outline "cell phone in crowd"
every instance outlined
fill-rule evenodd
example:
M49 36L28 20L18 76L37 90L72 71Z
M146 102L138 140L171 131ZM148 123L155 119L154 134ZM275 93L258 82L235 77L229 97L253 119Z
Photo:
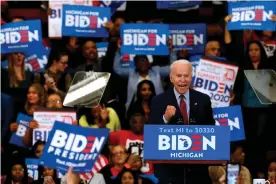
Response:
M45 73L44 76L46 81L50 83L50 84L54 83L54 79L49 76L49 75Z
M135 155L139 156L139 148L137 146L133 146L131 149L131 153L134 153Z
M227 165L226 172L227 170L226 174L227 173L226 181L227 179L227 184L236 184L238 176L239 176L240 172L240 168L241 168L240 164L228 163Z

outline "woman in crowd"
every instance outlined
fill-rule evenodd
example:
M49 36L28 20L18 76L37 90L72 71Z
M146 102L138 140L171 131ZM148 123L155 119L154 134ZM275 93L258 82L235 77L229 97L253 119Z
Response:
M32 147L32 151L31 149L32 153L32 157L36 158L40 158L40 156L41 156L44 149L44 147L46 143L47 142L39 140L37 141L36 142Z
M46 108L62 108L63 100L62 102L62 97L57 93L53 93L49 95L48 95L46 104ZM33 121L29 124L29 128L27 129L23 138L23 142L26 147L31 146L32 142L32 140L33 130L39 127L37 121Z
M154 85L150 80L144 80L140 82L137 87L137 99L136 101L131 103L127 113L127 120L128 122L130 118L135 112L140 113L145 116L145 117L148 122L148 118L150 109L151 99L156 95Z
M8 171L7 175L1 178L1 183L4 184L29 184L33 182L32 178L28 177L27 167L26 166L23 159L18 158L15 154L14 156L10 161L11 163L9 168Z
M45 94L44 90L42 86L38 84L32 84L29 88L27 95L27 100L24 107L20 112L27 115L32 116L36 108L43 107L45 106ZM18 123L15 122L10 124L10 130L12 133L16 131L18 127ZM35 121L32 121L29 126L32 127L32 124L35 124ZM16 118L17 117L13 118L16 119Z
M33 182L32 184L60 184L61 181L60 178L57 177L57 171L54 169L49 168L47 167L39 166L38 169L38 180Z
M79 125L84 127L99 128L109 128L111 132L121 130L121 126L119 118L115 110L109 107L105 107L105 105L104 103L100 103L97 107L91 108L90 112L84 114L86 114L87 115L82 115L79 121Z
M241 81L236 81L236 83L240 83L242 85L241 90L242 102L244 122L246 136L248 145L246 151L247 151L256 153L251 156L249 154L247 162L250 169L263 169L264 167L263 163L264 163L265 149L266 149L262 143L267 141L263 139L266 133L266 131L271 125L269 118L272 111L272 105L266 105L261 103L250 84L246 77L243 74L243 78L241 78ZM262 45L259 41L249 41L246 49L245 58L242 69L247 70L253 70L270 69L272 64L268 62L267 56L264 49ZM254 175L258 171L252 171ZM262 152L259 150L263 150Z
M54 50L52 49L49 56L48 63L47 63L45 72L35 75L35 77L34 82L39 83L44 86L44 87L48 94L54 93L58 93L60 96L64 98L71 84L71 76L67 73L65 71L68 65L68 54L65 52Z
M6 69L2 69L1 72L2 81L1 88L2 86L2 92L6 93L13 97L13 98L15 102L16 106L20 106L24 103L28 89L31 84L33 80L33 76L31 72L26 70L25 68L24 53L20 52L16 52L14 53L8 54L7 61L8 59L8 68Z

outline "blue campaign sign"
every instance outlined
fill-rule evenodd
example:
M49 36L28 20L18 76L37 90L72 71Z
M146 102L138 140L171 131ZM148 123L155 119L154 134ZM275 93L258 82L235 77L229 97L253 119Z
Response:
M169 33L169 26L165 24L122 24L120 30L120 34L122 39L122 43L120 51L121 51L121 54L150 55L168 55L169 53L169 49L167 44Z
M25 147L25 145L23 143L23 138L29 126L29 122L33 120L33 118L24 114L20 113L19 113L17 117L16 121L18 124L18 126L17 131L12 134L10 141L10 143L21 147Z
M6 60L2 61L1 60L1 65L2 69L8 69L8 61Z
M135 55L131 54L122 54L121 57L121 67L124 68L135 68L134 59Z
M25 56L25 66L26 70L33 72L33 73L37 73L42 72L44 71L46 66L48 62L48 59L51 48L50 48L44 46L36 47L36 48L26 51Z
M189 60L192 65L193 69L192 84L194 84L196 74L196 70L198 66L200 61L201 55L193 55L195 56L191 56L189 59Z
M53 128L51 131L46 144L40 160L42 165L52 168L56 169L62 173L66 173L70 167L74 167L73 171L77 173L83 173L90 172L92 167L96 161L98 156L106 142L109 134L109 129L105 128L96 129L92 128L86 128L74 125L70 125L62 122L55 121Z
M210 126L172 125L145 125L144 130L144 159L147 160L172 160L170 161L177 160L229 160L230 152L230 132L229 128L221 126Z
M276 22L271 20L271 16L276 13L276 2L274 1L251 1L249 2L229 2L228 5L228 14L233 14L233 19L229 20L228 27L229 30L245 30L249 29L256 30L268 30L275 31L276 29Z
M28 176L34 179L34 180L38 180L38 173L39 159L36 159L26 158L25 161L27 168L28 172Z
M184 0L174 1L169 1L157 0L157 8L160 9L178 9L191 7L199 5L203 2L201 1Z
M24 21L8 23L1 26L0 40L1 46L1 53L22 52L35 48L42 45L41 21L39 20L27 20L29 21Z
M231 140L232 141L244 140L245 138L244 128L243 119L241 108L240 106L230 106L228 107L223 107L213 108L213 113L215 121L217 126L229 126L230 130L230 134Z
M80 5L63 5L62 12L62 35L65 36L89 37L108 37L109 34L107 29L105 27L106 22L110 21L111 14L110 9L111 8L101 7L96 7Z
M96 44L96 45L98 53L98 57L102 57L106 55L108 44L108 42L99 42L97 43Z
M121 6L123 6L121 5L127 1L124 0L102 0L101 3L101 7L110 7L111 9L112 14L116 12L117 9Z
M43 72L48 62L48 57L51 49L43 46L38 46L38 47L27 51L23 54L25 54L25 69L34 73L36 73ZM6 60L1 62L1 65L3 69L7 69L8 67L8 61Z
M201 54L204 52L204 48L206 43L206 24L173 24L171 25L170 26L170 37L171 35L173 45L175 50L179 50L183 48L187 49L190 54Z

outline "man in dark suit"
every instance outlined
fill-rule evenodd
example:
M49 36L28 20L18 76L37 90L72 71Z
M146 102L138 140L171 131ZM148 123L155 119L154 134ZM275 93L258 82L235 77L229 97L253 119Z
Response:
M192 81L192 66L190 62L186 60L178 60L171 64L170 80L173 85L173 87L161 94L153 98L151 103L152 105L150 110L149 121L150 124L154 124L197 125L215 125L209 96L200 92L194 90L189 87ZM171 183L173 184L194 183L192 184L201 183L208 183L209 180L207 167L205 166L194 165L186 166L179 164L159 164L155 166L155 174L159 179L161 184L167 184Z

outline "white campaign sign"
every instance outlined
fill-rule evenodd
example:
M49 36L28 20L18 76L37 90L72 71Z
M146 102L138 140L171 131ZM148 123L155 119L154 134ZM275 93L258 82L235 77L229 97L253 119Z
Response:
M52 14L48 16L48 26L49 24L48 33L50 38L52 37L57 38L62 37L62 29L61 31L62 25L62 5L65 4L85 5L89 5L92 6L93 1L91 0L49 0L49 7L52 11Z
M218 62L217 61L203 58L201 58L199 64L197 68L195 81L194 86L195 84L195 90L199 91L206 94L210 96L212 104L212 107L225 107L229 106L230 102L230 93L233 89L234 84L237 76L238 68L237 66L226 63Z
M73 124L73 123L76 119L76 112L72 111L35 111L34 114L34 120L36 120L38 122L39 126L39 128L33 130L33 145L38 140L46 141L53 126L55 121L58 121L63 122L69 124Z

